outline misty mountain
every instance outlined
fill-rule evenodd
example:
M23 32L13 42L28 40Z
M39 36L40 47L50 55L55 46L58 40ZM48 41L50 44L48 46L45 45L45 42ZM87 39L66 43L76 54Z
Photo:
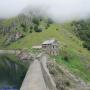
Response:
M29 6L25 8L24 8L21 13L22 14L23 14L29 17L48 17L48 11L47 13L46 8L42 7L42 8L39 6Z
M8 19L1 19L0 22L0 34L5 35L12 37L14 37L10 34L15 33L12 35L16 35L14 34L19 31L20 32L24 34L28 32L31 33L34 31L36 32L40 32L49 26L50 23L51 25L53 21L50 17L49 19L50 15L48 18L48 14L49 13L45 12L45 8L39 9L41 8L33 7L28 7L24 9L23 8L22 13L15 17ZM89 36L90 32L89 33L90 29L90 19L82 19L80 20L76 20L71 22L71 24L74 28L73 29L76 34L80 39L85 41L84 45L83 43L84 47L85 47L89 49L90 44L89 46L90 41L87 40L90 40ZM46 25L42 27L39 27L41 22L42 22Z
M17 35L15 34L19 33L22 34L18 39L24 37L25 35L26 37L27 33L38 32L42 32L46 28L50 27L48 26L53 23L53 20L50 18L45 14L44 14L42 9L34 8L29 8L31 9L27 8L29 9L24 9L22 12L22 13L15 17L9 19L5 19L0 22L0 34L4 36L5 37L6 35L6 39L3 41L3 45L8 45L12 42L15 42L17 39L16 39L15 39ZM44 23L44 25L41 25L41 23Z

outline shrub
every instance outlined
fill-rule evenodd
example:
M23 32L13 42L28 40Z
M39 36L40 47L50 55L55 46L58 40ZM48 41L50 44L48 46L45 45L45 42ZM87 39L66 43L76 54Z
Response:
M51 24L47 24L47 27L51 26L49 25Z
M64 61L69 62L70 55L65 51L62 52L63 59Z
M37 32L42 32L42 29L37 27L39 26L37 25L34 26L34 31Z
M85 42L83 45L83 47L88 49L89 51L90 49L90 42Z
M43 29L39 28L35 31L38 32L42 32L42 30Z
M70 82L68 80L67 82L66 80L65 85L69 87L70 86Z
M48 29L47 25L45 28L46 29Z
M50 26L50 24L47 24L45 28L46 29L48 29Z
M38 28L38 25L34 25L34 31L36 32Z
M32 25L31 27L30 25L30 29L33 29Z
M37 18L33 18L32 21L34 24L39 25L39 19Z
M56 32L57 31L60 29L56 28Z
M66 55L62 58L67 62L69 61L69 57Z
M32 30L28 31L31 33L32 33Z
M26 25L25 24L21 24L21 28L22 27L24 32L26 32L27 28L26 30Z
M21 24L21 27L25 28L27 27L23 24Z

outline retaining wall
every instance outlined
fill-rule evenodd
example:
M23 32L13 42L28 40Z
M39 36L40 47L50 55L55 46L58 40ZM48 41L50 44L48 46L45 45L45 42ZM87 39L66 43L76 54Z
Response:
M41 67L43 75L46 85L47 88L48 86L49 90L57 90L56 87L56 85L51 76L47 67L47 58L48 60L47 56L42 55L44 56L41 57L40 64L41 62Z

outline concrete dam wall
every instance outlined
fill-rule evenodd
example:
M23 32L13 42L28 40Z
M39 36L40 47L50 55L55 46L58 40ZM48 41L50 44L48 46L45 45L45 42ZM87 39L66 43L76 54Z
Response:
M57 90L56 87L56 86L50 74L49 73L48 69L47 68L46 61L47 63L47 57L43 55L44 56L42 56L39 58L34 60L32 64L30 66L27 73L25 78L20 89L21 90Z

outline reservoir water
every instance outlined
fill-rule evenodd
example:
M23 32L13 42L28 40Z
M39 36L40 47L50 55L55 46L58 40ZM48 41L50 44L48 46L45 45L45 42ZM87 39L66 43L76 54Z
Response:
M25 63L20 60L19 61L19 57L18 59L15 55L0 55L0 90L19 90L23 80L25 76L26 72L28 68L28 66L24 64L27 64Z

